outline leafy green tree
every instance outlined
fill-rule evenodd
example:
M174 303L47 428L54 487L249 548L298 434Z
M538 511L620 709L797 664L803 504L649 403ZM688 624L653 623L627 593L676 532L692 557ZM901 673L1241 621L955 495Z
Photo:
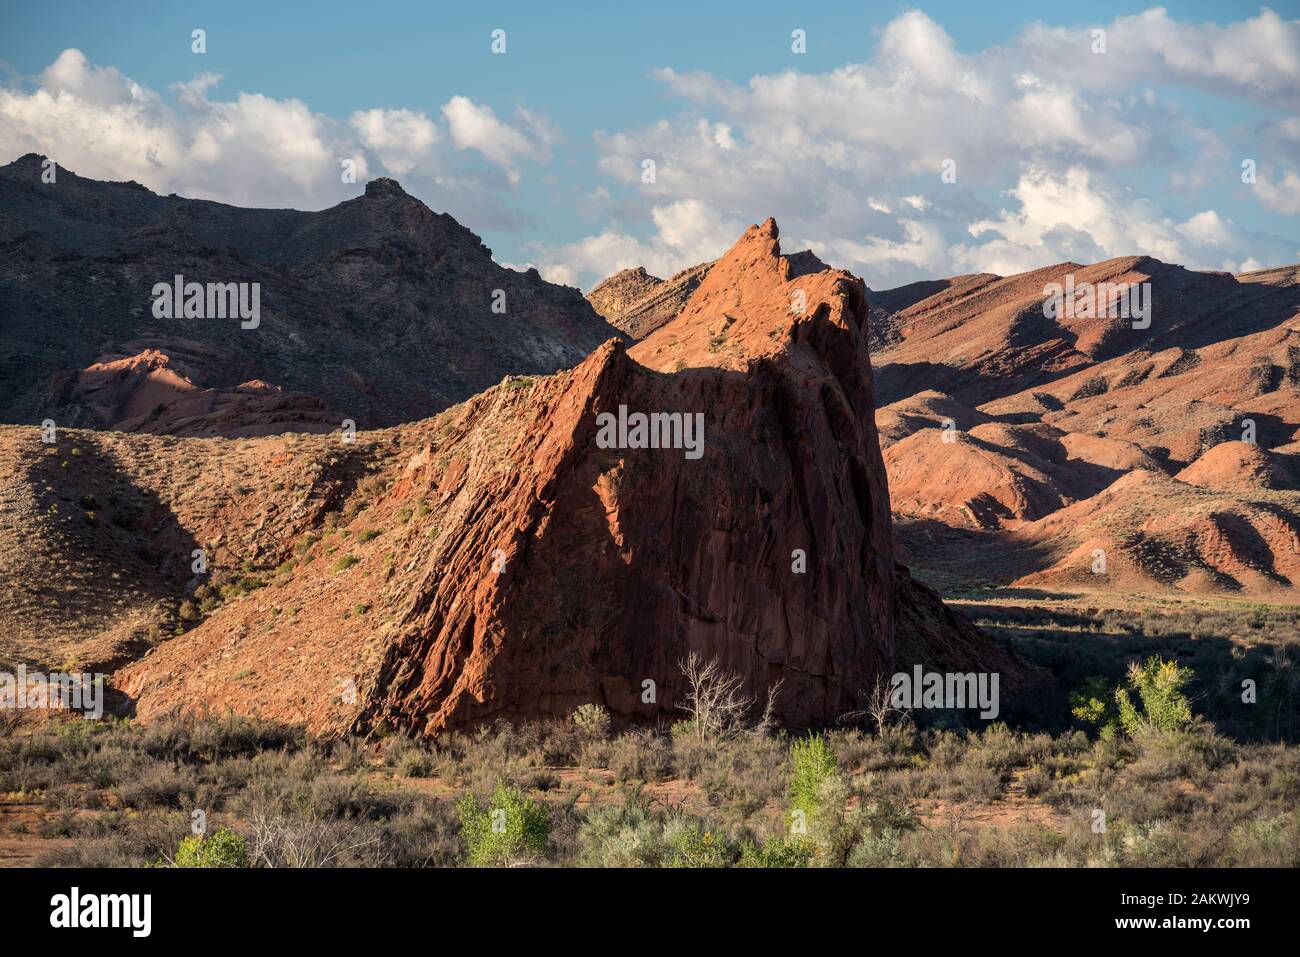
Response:
M1165 733L1181 730L1193 721L1190 701L1183 692L1194 676L1192 670L1179 665L1176 660L1166 661L1157 656L1152 656L1143 664L1131 663L1127 678L1128 689L1122 686L1116 689L1114 697L1119 711L1119 720L1124 732L1131 737L1150 731ZM1140 711L1130 696L1130 690L1136 694L1142 706Z
M1102 738L1112 738L1119 730L1118 710L1115 701L1115 692L1109 687L1105 677L1094 676L1087 679L1079 690L1073 693L1070 698L1071 714L1079 721L1098 728Z

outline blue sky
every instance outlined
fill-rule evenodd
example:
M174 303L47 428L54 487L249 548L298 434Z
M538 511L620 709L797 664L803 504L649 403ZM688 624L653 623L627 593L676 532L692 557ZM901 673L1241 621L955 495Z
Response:
M348 3L0 3L0 162L35 148L85 176L136 179L157 190L245 204L321 208L358 193L367 177L390 174L436 209L451 211L510 265L537 264L548 277L588 287L610 270L637 263L661 274L718 254L745 224L776 214L788 247L808 246L880 287L935 275L980 270L1007 272L1055 261L1144 252L1203 268L1252 268L1300 261L1300 4L1166 3L1162 14L1140 4L1090 3L1085 20L1031 3L831 3L794 11L789 3L532 4ZM345 156L363 169L356 185L342 182L336 169ZM1258 165L1258 182L1242 184L1240 163L1249 157ZM505 29L507 53L491 54L490 31ZM206 30L207 53L191 52L192 29ZM1091 52L1093 28L1106 29L1107 52ZM794 28L806 31L807 53L790 50ZM656 160L657 182L640 181L645 158ZM943 160L955 161L956 183L939 179Z

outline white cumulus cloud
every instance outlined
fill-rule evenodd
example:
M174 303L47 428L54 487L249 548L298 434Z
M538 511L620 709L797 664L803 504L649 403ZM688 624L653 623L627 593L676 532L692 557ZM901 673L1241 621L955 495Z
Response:
M28 85L14 82L0 88L0 155L7 161L28 152L44 153L78 174L100 179L137 181L154 190L251 206L323 207L357 194L358 184L343 182L344 161L352 161L360 184L372 171L397 176L416 175L419 183L457 213L484 222L509 220L493 195L494 179L456 159L448 140L460 149L472 148L518 183L521 161L545 161L554 133L541 118L519 109L515 125L498 120L491 108L460 96L452 97L437 120L418 110L373 108L354 112L346 121L315 111L303 100L242 91L227 99L216 95L223 78L208 72L172 86L173 101L130 79L114 67L91 64L80 50L67 49Z

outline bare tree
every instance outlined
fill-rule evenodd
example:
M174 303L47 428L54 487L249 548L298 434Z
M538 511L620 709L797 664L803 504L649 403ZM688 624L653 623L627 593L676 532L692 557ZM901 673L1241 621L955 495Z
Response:
M872 689L867 693L865 706L863 710L851 713L853 717L866 715L872 720L878 736L884 736L891 715L898 715L905 719L911 717L908 710L894 706L891 686L884 675L879 675Z
M686 704L678 706L688 713L695 726L696 735L702 740L734 734L744 729L746 719L755 704L756 699L743 693L744 679L739 675L724 671L716 658L706 663L692 651L679 666L687 682ZM779 685L769 689L763 723L770 722Z
M767 690L767 697L762 716L754 729L756 734L765 735L772 731L776 724L775 711L776 703L784 679L780 679L774 684L769 686Z

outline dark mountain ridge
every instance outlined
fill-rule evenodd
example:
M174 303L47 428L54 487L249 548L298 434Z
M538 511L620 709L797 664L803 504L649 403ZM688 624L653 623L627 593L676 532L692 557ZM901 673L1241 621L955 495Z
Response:
M445 213L435 213L389 178L369 182L363 195L324 210L246 209L204 200L158 195L138 184L99 182L59 167L54 184L42 182L43 157L31 153L0 169L0 407L0 421L29 424L49 417L64 425L119 427L110 412L122 402L92 401L111 372L114 394L137 387L118 369L151 350L173 359L182 383L161 390L156 376L140 378L157 413L144 422L135 414L128 426L137 430L197 434L332 428L348 417L360 427L380 427L431 415L498 382L507 374L548 374L577 363L597 345L621 334L599 317L577 290L544 282L535 270L520 272L500 267L479 237ZM152 289L179 275L187 282L260 284L260 320L254 329L232 319L158 319L153 315ZM250 421L237 388L256 379L273 393L287 389L298 409L278 420L264 408ZM171 405L205 390L227 410L221 423L205 422L202 413L172 414ZM301 421L301 407L309 396L316 413ZM86 372L96 362L109 368Z

